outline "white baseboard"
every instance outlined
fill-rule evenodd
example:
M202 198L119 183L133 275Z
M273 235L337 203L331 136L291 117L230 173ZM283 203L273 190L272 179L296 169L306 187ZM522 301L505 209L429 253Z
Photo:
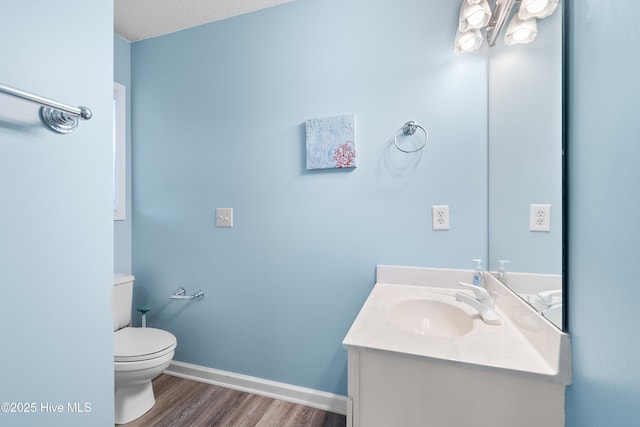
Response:
M336 413L346 415L347 411L347 397L316 390L235 373L177 361L172 361L170 366L164 372L165 374L224 387L286 401Z

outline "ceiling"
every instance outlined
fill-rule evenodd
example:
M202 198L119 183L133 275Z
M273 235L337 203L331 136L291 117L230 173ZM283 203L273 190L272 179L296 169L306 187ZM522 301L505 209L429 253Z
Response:
M114 0L114 29L117 34L132 42L162 35L235 16L290 2L295 0Z

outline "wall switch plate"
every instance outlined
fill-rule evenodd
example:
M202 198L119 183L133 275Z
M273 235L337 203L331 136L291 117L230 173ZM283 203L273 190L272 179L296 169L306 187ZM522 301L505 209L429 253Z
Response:
M432 230L449 230L449 205L433 205L432 208Z
M216 227L233 227L233 208L216 208Z
M551 214L550 216L551 205L547 204L530 204L530 216L529 231L550 231L550 226Z

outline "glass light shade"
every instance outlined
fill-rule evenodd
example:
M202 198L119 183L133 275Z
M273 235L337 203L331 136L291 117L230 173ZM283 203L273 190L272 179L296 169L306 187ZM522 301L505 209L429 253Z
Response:
M555 10L560 0L522 0L518 13L518 17L522 20L533 18L544 18L552 14Z
M469 31L463 32L458 31L456 35L455 42L455 51L457 54L475 51L481 46L483 40L482 35L478 29L474 29Z
M518 17L518 15L514 15L509 24L505 36L505 44L510 46L516 44L524 44L529 43L534 40L537 34L537 22L535 18L523 20Z
M461 7L459 18L459 31L463 32L474 29L480 29L484 27L488 24L491 17L491 11L487 0L481 0L476 3L469 3L469 0L464 0Z

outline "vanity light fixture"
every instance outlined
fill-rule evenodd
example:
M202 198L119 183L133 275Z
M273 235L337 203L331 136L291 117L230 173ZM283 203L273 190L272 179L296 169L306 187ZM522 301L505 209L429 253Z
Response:
M463 0L460 15L458 30L455 40L455 53L464 53L476 50L481 46L483 38L481 32L477 41L479 30L486 27L486 33L487 41L490 47L495 46L497 38L513 10L516 3L520 3L518 12L514 14L507 28L505 36L505 44L509 46L520 43L528 43L534 40L537 34L537 19L545 18L554 12L560 0L495 0L493 11L489 14L488 21L483 13L485 0Z

